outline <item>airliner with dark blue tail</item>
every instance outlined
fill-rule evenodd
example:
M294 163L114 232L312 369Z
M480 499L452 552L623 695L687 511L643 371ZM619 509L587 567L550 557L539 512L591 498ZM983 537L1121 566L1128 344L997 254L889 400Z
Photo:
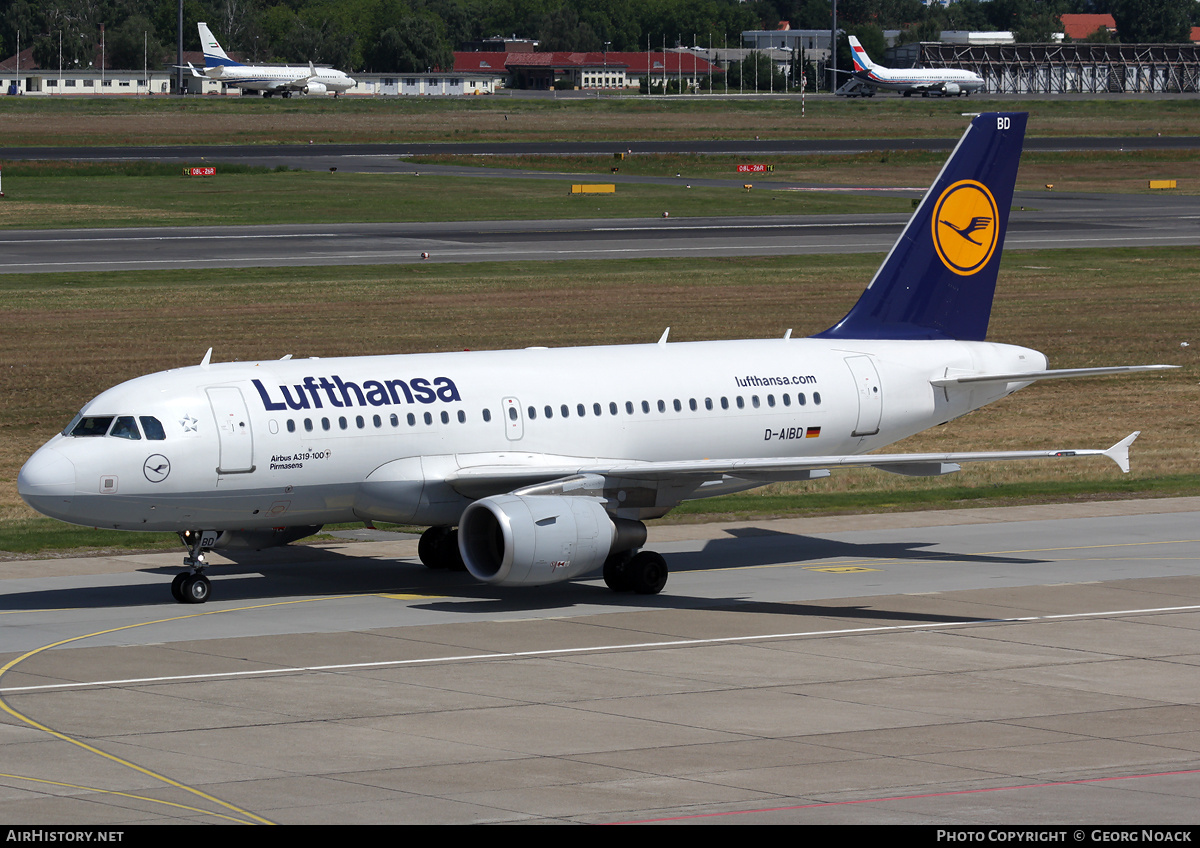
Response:
M286 98L295 93L310 95L339 94L353 87L357 82L342 71L324 67L316 67L310 62L308 66L269 65L248 65L237 62L228 56L205 23L200 21L198 28L205 59L205 67L203 72L189 64L192 75L198 78L208 78L222 83L226 86L261 92L265 98L277 94Z
M18 492L33 509L67 522L115 529L178 532L188 551L172 591L181 602L202 603L210 593L205 552L216 547L283 545L335 522L378 521L427 526L419 545L420 559L431 568L465 569L481 581L508 587L547 584L601 573L611 589L649 594L663 590L667 565L659 553L645 549L646 520L664 515L682 501L749 489L772 482L815 479L840 469L872 467L904 475L944 475L973 462L1107 457L1126 472L1133 433L1105 449L1061 448L994 452L884 453L887 445L970 412L1040 380L1161 369L1160 365L1048 370L1046 356L1033 349L985 341L1027 115L997 112L976 117L868 287L841 322L812 337L674 343L665 332L656 344L216 363L206 354L201 364L137 378L103 392L30 458L19 474Z

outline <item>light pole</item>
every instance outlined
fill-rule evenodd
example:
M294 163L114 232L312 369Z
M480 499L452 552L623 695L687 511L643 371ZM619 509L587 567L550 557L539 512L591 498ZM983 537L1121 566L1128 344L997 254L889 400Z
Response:
M601 88L607 87L608 83L607 70L607 53L612 41L604 41L603 66L603 74L601 82Z

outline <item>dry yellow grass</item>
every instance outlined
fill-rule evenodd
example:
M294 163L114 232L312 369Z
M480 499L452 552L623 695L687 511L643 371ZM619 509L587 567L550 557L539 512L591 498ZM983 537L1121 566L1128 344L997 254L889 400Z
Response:
M1200 136L1200 106L1193 100L986 100L916 100L888 97L862 103L830 98L809 99L802 113L799 99L643 98L637 96L569 99L519 98L504 95L478 98L302 99L264 101L260 98L133 98L116 101L99 98L6 98L0 101L0 145L119 145L225 143L234 144L427 141L636 140L640 139L957 137L965 126L964 112L996 110L1031 112L1030 134L1045 136Z

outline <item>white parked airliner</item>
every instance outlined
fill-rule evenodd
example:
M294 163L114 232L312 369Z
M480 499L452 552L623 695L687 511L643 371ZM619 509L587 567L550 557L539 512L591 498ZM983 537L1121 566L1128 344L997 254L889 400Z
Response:
M211 79L232 87L262 92L263 97L279 94L286 98L295 93L317 95L332 92L335 96L353 87L357 82L342 71L324 67L316 67L310 62L307 67L279 65L246 65L235 61L227 55L204 22L198 22L198 28L205 59L205 68L202 72L190 64L188 66L194 77Z
M985 339L1027 115L1004 113L976 117L867 289L842 321L813 337L669 344L666 332L657 344L219 363L209 362L130 380L102 393L27 461L19 474L18 491L29 505L46 515L87 526L179 533L189 553L172 589L180 602L204 602L210 593L204 551L222 546L287 544L333 522L381 521L430 526L420 542L420 558L431 567L463 568L492 585L538 585L582 577L598 570L613 589L656 594L668 577L663 556L643 549L646 519L661 516L684 500L743 490L774 481L813 479L840 468L874 467L906 475L942 475L974 461L1105 456L1127 471L1132 434L1108 449L926 454L868 453L1009 395L1038 380L1172 367L1128 366L1050 371L1043 353Z
M923 96L935 95L940 96L960 95L965 96L984 87L984 81L979 75L971 71L959 69L888 69L872 61L856 37L848 36L854 68L854 77L862 82L864 86L873 89L878 88L900 92L906 97L918 92Z

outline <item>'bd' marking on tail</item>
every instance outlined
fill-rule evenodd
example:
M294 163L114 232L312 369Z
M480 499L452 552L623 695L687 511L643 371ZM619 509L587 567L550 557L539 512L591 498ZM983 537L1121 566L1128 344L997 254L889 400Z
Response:
M932 237L937 254L945 266L956 275L973 275L988 263L999 239L999 229L993 225L999 216L996 201L986 186L974 180L959 180L943 191L936 204L932 218Z

